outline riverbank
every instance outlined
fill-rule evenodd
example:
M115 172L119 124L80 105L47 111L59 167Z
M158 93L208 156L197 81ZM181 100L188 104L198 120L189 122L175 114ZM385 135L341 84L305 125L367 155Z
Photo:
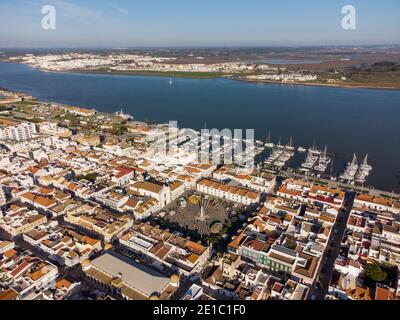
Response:
M208 79L215 79L222 78L253 83L266 83L286 85L306 86L329 87L338 88L361 89L397 90L400 90L400 83L396 86L376 85L363 85L355 83L340 84L316 82L287 82L268 80L250 80L236 75L221 73L186 72L164 72L142 71L118 71L96 70L75 70L69 72L75 73L119 75L146 76L168 77L179 78ZM47 70L42 70L48 72L54 72Z
M148 76L160 77L177 78L181 78L204 79L228 78L231 76L223 73L199 72L166 72L144 71L121 71L99 70L87 70L83 69L81 70L77 70L65 71L61 71L59 72L68 73L87 74L110 75L115 75ZM41 71L48 72L57 72L59 71L48 70L44 69L40 69Z
M201 79L216 79L221 78L247 82L250 83L265 83L286 85L303 86L330 87L334 88L361 89L395 90L400 90L400 82L393 85L365 84L366 83L361 84L356 82L340 83L328 83L315 81L313 82L302 82L296 81L290 82L286 82L270 80L255 80L244 78L242 74L238 74L206 72L179 72L173 71L169 72L145 71L115 71L107 69L99 69L95 70L81 69L66 71L57 71L45 69L37 69L44 72L63 73L67 73L109 75L153 76L156 77L182 78ZM20 62L13 62L19 64L28 65ZM9 61L0 61L3 62L11 62Z
M240 78L231 78L234 80L242 81L250 83L264 83L277 84L288 85L305 86L328 87L350 89L365 89L388 90L400 90L400 84L398 87L384 86L361 85L355 83L343 84L335 84L316 82L287 82L268 80L252 80Z

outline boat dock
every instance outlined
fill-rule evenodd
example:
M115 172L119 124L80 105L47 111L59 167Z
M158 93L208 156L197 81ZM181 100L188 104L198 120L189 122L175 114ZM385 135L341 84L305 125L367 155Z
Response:
M339 181L334 181L329 179L323 178L314 177L299 173L290 171L279 171L279 175L285 178L294 178L312 182L324 185L331 187L338 187L345 190L361 193L368 193L375 196L383 196L399 200L400 202L400 194L392 192L384 191L385 190L376 189L373 187L367 187L359 185L349 184L344 183Z

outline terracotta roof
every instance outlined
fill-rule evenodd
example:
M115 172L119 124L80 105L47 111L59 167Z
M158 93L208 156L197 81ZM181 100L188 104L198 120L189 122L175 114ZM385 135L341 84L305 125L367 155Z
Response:
M136 189L141 189L155 193L159 193L162 190L163 186L161 185L146 181L144 182L136 182L132 187Z
M231 186L215 181L207 179L203 179L197 184L202 185L203 185L210 188L224 191L233 194L235 194L255 200L256 199L260 196L260 194L256 192L242 188L238 187Z
M232 248L237 249L239 247L240 243L243 239L245 235L244 230L240 235L230 242L228 246Z
M205 247L200 244L194 242L189 240L188 242L187 240L186 246L190 251L196 254L201 255L206 249Z
M72 284L72 283L67 280L64 278L59 280L56 282L56 286L59 290L60 289L64 288L69 289Z
M32 202L40 205L47 208L57 204L57 201L51 198L49 198L34 194L30 192L24 193L26 194L21 195L21 198L24 198Z
M173 191L177 189L183 185L183 183L178 181L176 182L174 182L170 187L172 192Z
M11 258L18 253L17 252L17 251L13 249L11 249L3 253L4 256L9 259L10 258Z
M0 292L0 301L3 300L3 301L8 300L14 300L18 297L18 293L15 290L11 289L7 289L9 290L1 291Z
M389 199L381 197L374 197L368 194L361 194L356 197L357 200L367 202L373 203L381 205L390 207L393 205L393 201Z
M386 288L385 288L378 286L377 287L375 293L375 300L394 300L394 293Z

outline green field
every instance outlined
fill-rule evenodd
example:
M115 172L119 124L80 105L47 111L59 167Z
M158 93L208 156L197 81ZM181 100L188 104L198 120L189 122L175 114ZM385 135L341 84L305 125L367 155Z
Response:
M185 78L217 78L226 76L229 74L217 72L166 72L144 71L111 71L108 69L98 69L96 70L77 70L77 72L92 73L108 74L129 75L136 75L159 76L170 77Z
M26 100L28 101L24 101L8 103L8 105L19 107L22 106L22 107L25 106L37 105L41 103L40 102L33 100Z

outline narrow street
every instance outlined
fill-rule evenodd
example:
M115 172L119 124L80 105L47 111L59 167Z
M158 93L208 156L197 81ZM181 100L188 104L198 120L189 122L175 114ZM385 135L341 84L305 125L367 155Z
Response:
M343 207L340 211L337 218L332 230L331 235L327 243L327 247L322 258L322 261L317 283L311 292L309 296L312 300L324 300L329 288L333 273L335 261L339 253L341 245L342 240L346 229L347 221L353 205L354 201L354 195L350 193L347 193L345 198Z

